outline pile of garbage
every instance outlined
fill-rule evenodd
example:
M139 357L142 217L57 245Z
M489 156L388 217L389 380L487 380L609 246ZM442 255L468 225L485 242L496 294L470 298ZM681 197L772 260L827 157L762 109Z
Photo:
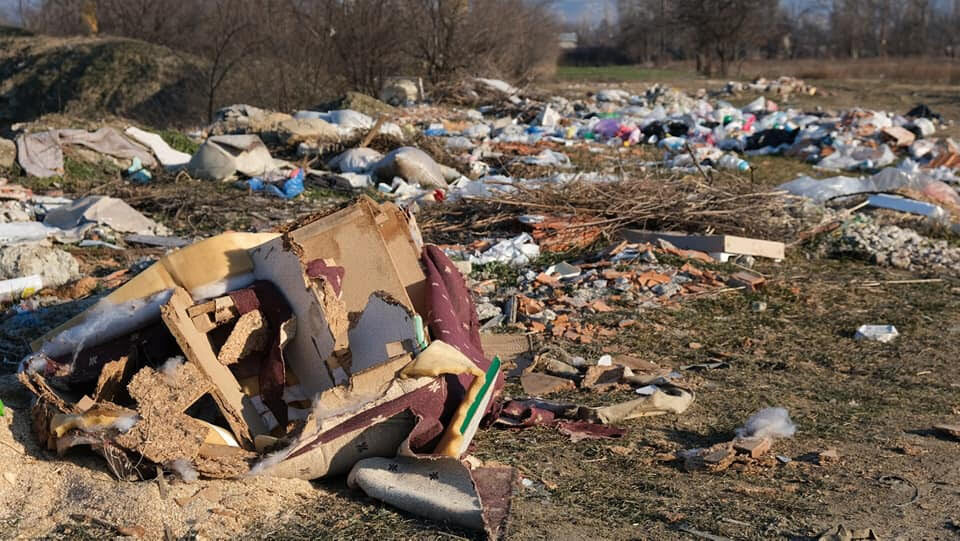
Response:
M463 90L465 101L490 103L448 115L424 104L420 86L401 78L384 95L400 107L369 115L349 108L278 113L242 104L223 108L211 125L195 134L200 146L192 153L177 151L158 134L137 128L27 132L16 138L16 159L27 175L48 178L64 174L64 152L91 152L114 160L130 183L149 184L163 173L219 182L286 200L297 199L312 183L352 191L375 190L384 204L363 195L336 211L314 214L266 232L229 232L194 242L182 239L117 198L41 196L15 184L0 183L0 296L21 300L44 288L81 287L77 258L48 241L111 249L140 244L170 250L156 261L103 279L109 291L77 316L32 342L32 353L18 362L18 379L37 399L30 412L38 442L61 455L78 446L94 450L118 479L274 476L309 480L346 474L351 487L411 513L499 536L504 531L517 470L469 456L471 442L480 427L552 426L574 439L623 437L622 421L649 415L683 414L696 398L683 371L619 353L589 360L555 347L533 348L538 338L590 345L637 325L633 314L700 296L762 289L767 279L752 269L757 258L782 261L785 243L723 233L750 212L785 206L786 194L828 206L871 193L864 206L907 212L950 226L960 209L956 175L960 154L953 140L933 138L942 119L922 105L904 115L864 110L805 113L761 97L744 107L658 85L639 95L607 88L580 100L534 98L501 80L475 79ZM863 171L864 177L794 178L772 194L731 193L714 186L657 185L655 194L633 189L601 199L588 192L576 206L569 192L564 215L544 195L576 185L607 187L628 182L608 171L578 171L573 152L614 153L642 168L699 173L711 168L748 173L751 155L785 154L831 171ZM960 269L960 250L905 229L853 218L837 227L837 250L903 269ZM415 213L425 204L476 200L544 213L509 217L523 225L522 234L440 245L424 244ZM687 470L721 471L733 464L772 463L770 445L796 430L785 410L761 410L732 440L675 455ZM633 399L598 408L544 399L551 394L574 390L630 392ZM815 95L816 90L793 78L727 89ZM641 229L648 223L695 226L709 235ZM503 399L505 377L518 378L526 397ZM661 160L630 153L640 145L656 148ZM571 252L579 254L547 263L541 255ZM447 160L417 141L440 145ZM492 269L507 269L510 279L488 276Z
M929 239L910 229L902 228L895 225L881 225L869 220L855 220L845 224L834 243L835 253L860 257L882 266L889 266L901 269L936 271L956 274L960 269L960 248L953 246L946 240Z
M782 76L772 81L762 77L757 78L751 83L747 83L732 81L728 82L719 93L735 95L746 92L754 92L767 94L774 93L781 96L788 97L793 94L799 94L811 96L817 95L818 91L817 87L808 84L804 81L795 77L787 76Z
M234 478L253 474L310 479L349 473L350 484L403 510L497 535L508 513L514 470L467 458L469 444L485 416L498 412L505 365L485 353L475 308L463 277L439 247L423 244L414 219L397 207L362 198L342 210L285 226L282 233L224 233L171 252L74 318L33 342L34 353L21 360L18 378L37 398L32 410L36 437L59 454L83 445L102 455L118 479L145 479L164 471L184 477ZM631 407L631 415L579 414L575 426L584 431L623 431L607 425L641 414L682 413L693 399L692 393L652 392Z
M708 268L722 261L733 260L752 266L757 256L778 260L784 257L783 243L727 236L709 237L626 230L620 233L624 239L597 253L588 255L579 260L538 267L534 260L541 249L528 234L494 244L481 253L482 242L471 248L448 246L444 247L454 260L466 260L467 265L496 263L522 266L514 283L491 279L475 280L470 284L478 299L477 311L484 330L501 326L517 328L531 334L547 334L583 344L615 336L623 329L633 325L636 321L629 317L603 325L593 321L596 314L631 313L730 288L756 290L762 287L765 280L761 275L743 269L725 276ZM684 260L679 266L659 262L664 255Z

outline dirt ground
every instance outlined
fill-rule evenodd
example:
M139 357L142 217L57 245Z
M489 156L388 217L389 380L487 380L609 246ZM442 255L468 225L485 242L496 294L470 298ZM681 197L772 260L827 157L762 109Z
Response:
M960 280L957 273L941 275L883 269L861 260L818 258L811 247L798 247L782 262L760 261L756 269L766 275L769 284L758 293L722 292L684 301L679 308L602 315L639 321L614 339L586 346L558 342L572 353L595 357L608 352L624 352L671 367L721 361L725 367L683 373L698 397L686 414L627 421L628 434L619 440L587 440L575 443L552 428L535 427L522 430L486 429L477 433L474 456L516 466L527 481L515 491L508 539L814 539L830 527L871 528L882 539L960 539L960 442L933 433L934 424L960 424ZM9 512L0 514L0 538L89 539L143 533L146 538L395 539L474 539L477 534L421 520L347 489L343 478L311 482L266 480L171 482L165 498L158 482L118 483L109 477L99 458L74 450L62 461L38 447L29 434L27 398L7 376L0 383L7 414L0 418L0 497ZM127 196L147 198L135 206L182 232L249 227L337 203L343 196L316 190L306 204L266 200L244 213L227 188L211 201L179 200L174 192L153 197L137 188ZM777 441L768 457L751 466L718 473L685 471L677 452L729 440L750 414L769 405L787 408L798 429L795 437ZM951 119L960 120L960 87L824 80L815 82L827 95L797 101L799 107L872 107L903 112L921 102ZM758 159L754 182L768 187L813 170L790 159ZM901 335L890 344L855 341L854 330L862 324L895 324ZM590 406L629 400L627 393L600 394L577 391L559 397ZM560 81L548 86L548 91L577 91L604 86L641 89L652 81L598 84ZM667 76L665 82L687 89L719 87L725 82ZM508 383L507 395L523 396L516 381ZM818 457L826 450L836 450L836 460ZM766 311L752 310L754 301L766 302ZM923 283L896 283L916 279L937 279ZM947 133L960 134L957 123Z

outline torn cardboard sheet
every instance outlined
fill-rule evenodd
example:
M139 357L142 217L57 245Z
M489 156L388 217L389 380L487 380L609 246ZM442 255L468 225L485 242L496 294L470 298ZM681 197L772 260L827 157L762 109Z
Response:
M402 242L391 236L389 244L384 236L383 231L397 235L407 227L389 204L382 207L364 196L357 204L292 230L286 235L290 243L296 246L302 260L331 259L348 271L343 275L342 296L348 312L358 312L364 309L372 291L383 291L410 309L423 313L423 305L414 306L410 294L422 297L425 278L419 263L419 249L409 240ZM351 273L350 268L358 271Z

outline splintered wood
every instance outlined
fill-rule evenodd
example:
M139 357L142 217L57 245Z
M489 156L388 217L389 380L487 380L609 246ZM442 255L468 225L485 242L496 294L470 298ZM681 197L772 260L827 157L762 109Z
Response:
M187 313L195 325L198 331L205 333L209 332L214 329L235 319L239 313L231 297L225 296L200 304L194 305L187 309Z
M206 336L196 328L187 311L193 304L193 300L183 288L176 288L167 304L161 307L162 318L188 360L196 365L215 387L211 394L234 434L244 448L253 449L253 436L267 432L266 426L249 397L243 393L238 382L229 369L218 361Z
M116 440L119 445L138 452L148 459L159 464L181 458L191 459L198 454L209 429L183 412L211 389L211 384L193 364L182 364L178 366L169 365L163 374L146 366L134 375L126 388L137 403L138 420L130 430L119 435Z
M226 341L218 353L218 360L225 365L234 364L254 353L265 351L268 345L270 335L268 325L260 310L253 310L240 316Z

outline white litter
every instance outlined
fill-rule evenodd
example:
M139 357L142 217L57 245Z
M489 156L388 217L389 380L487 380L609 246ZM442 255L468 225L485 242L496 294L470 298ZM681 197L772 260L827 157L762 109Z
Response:
M856 330L855 339L860 340L866 340L877 341L883 343L888 343L895 339L899 334L894 325L863 325Z
M749 418L743 426L735 431L737 436L741 438L771 438L775 439L792 437L796 431L796 426L791 420L788 412L785 408L777 407L772 407L760 410Z

